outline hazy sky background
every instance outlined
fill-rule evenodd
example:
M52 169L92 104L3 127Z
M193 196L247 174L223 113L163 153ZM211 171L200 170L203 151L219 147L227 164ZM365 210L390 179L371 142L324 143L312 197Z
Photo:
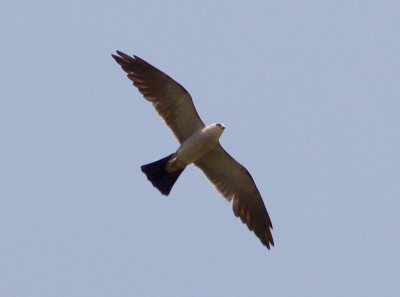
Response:
M222 296L400 296L400 16L400 1L136 1L3 1L0 15L0 297ZM203 120L208 123L219 121L227 126L221 141L224 147L252 173L272 218L275 247L268 251L233 214L231 208L195 166L185 170L167 199L154 189L140 170L139 166L173 153L179 144L149 103L144 100L110 56L117 49L140 56L170 75L189 90Z

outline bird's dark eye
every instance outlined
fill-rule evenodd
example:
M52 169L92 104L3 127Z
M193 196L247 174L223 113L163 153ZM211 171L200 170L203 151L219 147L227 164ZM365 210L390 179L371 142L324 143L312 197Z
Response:
M221 124L219 123L216 124L217 127L221 127Z

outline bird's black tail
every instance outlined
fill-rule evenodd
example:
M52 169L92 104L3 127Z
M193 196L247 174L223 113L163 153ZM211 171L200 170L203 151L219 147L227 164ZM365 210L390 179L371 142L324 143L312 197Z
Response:
M166 166L169 160L173 155L173 154L157 161L141 166L142 173L145 173L148 179L153 185L155 187L164 195L168 196L173 186L178 178L185 168L183 168L173 172L166 171Z

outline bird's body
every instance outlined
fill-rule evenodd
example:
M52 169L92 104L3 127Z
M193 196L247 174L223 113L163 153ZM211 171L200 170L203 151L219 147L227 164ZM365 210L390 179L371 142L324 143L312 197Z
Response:
M179 148L175 153L175 157L178 163L182 163L186 165L185 166L195 162L208 152L214 148L218 143L219 138L222 134L225 127L222 124L219 123L206 126L204 128L200 129L182 143Z
M179 141L180 145L176 152L155 162L144 165L141 168L151 183L164 195L168 195L179 176L189 164L194 164L201 169L222 195L229 201L233 200L233 210L235 215L241 218L242 222L259 237L260 241L268 248L274 244L271 232L272 224L260 194L249 172L223 149L218 140L225 129L224 125L217 123L206 126L197 113L190 95L180 84L164 73L137 56L132 57L117 50L117 55L112 56L128 75L128 77L148 101L152 102L157 111L171 129Z

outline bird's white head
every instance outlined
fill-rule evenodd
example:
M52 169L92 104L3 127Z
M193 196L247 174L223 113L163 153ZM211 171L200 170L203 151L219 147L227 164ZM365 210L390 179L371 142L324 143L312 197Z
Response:
M222 130L226 129L225 128L225 126L223 124L219 123L215 123L214 125L218 128Z
M223 124L219 123L215 123L211 125L211 129L215 135L219 138L222 134L225 128L225 126Z
M219 139L219 138L222 134L225 128L226 127L222 124L220 123L215 123L207 126L202 129L202 133L204 133L212 138Z

